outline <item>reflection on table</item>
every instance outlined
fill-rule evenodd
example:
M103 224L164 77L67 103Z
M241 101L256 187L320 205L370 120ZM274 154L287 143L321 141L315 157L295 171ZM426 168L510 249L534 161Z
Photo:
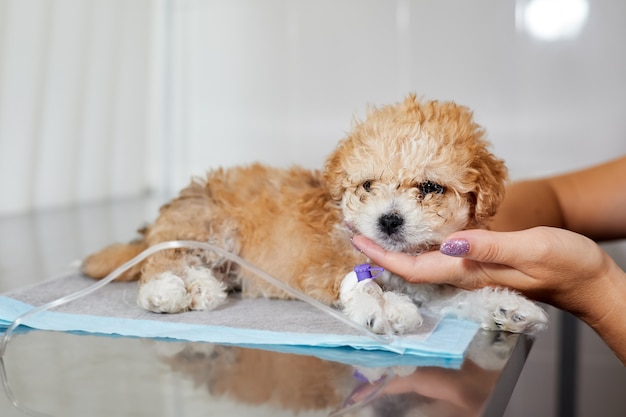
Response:
M167 416L171 415L296 416L348 415L353 416L476 416L489 414L496 407L501 415L518 374L503 377L503 370L525 337L506 333L478 331L460 368L405 366L377 367L375 358L370 366L354 366L310 356L235 346L228 346L206 343L106 337L55 332L31 331L16 336L8 346L3 362L6 369L4 382L6 395L0 401L1 415L77 416L134 415Z

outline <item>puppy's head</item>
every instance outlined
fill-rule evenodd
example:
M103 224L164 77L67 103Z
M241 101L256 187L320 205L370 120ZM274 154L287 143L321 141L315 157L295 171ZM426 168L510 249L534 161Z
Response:
M389 250L417 253L439 244L449 233L466 228L484 226L496 210L504 194L506 171L504 163L489 152L483 129L472 120L472 112L451 102L441 103L436 101L420 102L415 95L410 95L400 104L370 109L365 120L355 122L352 131L329 157L324 168L324 179L333 199L341 204L346 222L354 232L363 234Z

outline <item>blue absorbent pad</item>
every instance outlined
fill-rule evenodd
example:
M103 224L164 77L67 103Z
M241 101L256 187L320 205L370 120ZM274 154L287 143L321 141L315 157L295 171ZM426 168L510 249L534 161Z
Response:
M357 365L374 355L381 361L385 356L392 362L417 365L457 366L461 363L464 353L479 327L476 323L447 317L441 319L425 313L425 323L415 333L397 337L391 345L374 340L303 301L258 299L243 299L235 295L229 297L228 302L213 311L193 311L175 314L157 314L145 311L136 306L137 283L113 282L89 295L49 311L45 311L29 317L23 324L32 329L138 337L157 338L239 345L293 353L308 354ZM63 278L47 281L32 287L11 291L0 296L0 328L6 328L19 316L36 307L93 285L94 281L79 274L74 274Z

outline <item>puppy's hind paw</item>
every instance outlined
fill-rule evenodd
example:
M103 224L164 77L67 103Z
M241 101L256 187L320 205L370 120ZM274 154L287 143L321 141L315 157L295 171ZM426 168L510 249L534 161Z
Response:
M182 278L170 272L164 272L145 282L140 284L137 299L137 304L143 309L157 313L176 313L188 310L191 302L191 298L187 291L185 284Z
M191 310L212 310L224 303L227 297L226 287L224 283L215 278L210 270L205 268L188 268L186 272L185 281L188 291L191 297L190 306Z
M158 313L177 313L189 310L211 310L222 304L226 300L227 296L225 285L214 277L209 269L201 268L187 268L183 278L170 272L161 273L140 285L137 300L137 304L146 310Z

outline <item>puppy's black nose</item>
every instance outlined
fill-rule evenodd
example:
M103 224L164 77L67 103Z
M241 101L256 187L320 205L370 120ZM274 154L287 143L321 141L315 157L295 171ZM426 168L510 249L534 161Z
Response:
M396 214L385 214L380 217L378 221L380 229L387 234L390 235L398 231L398 230L402 225L404 223L404 219L400 215Z

